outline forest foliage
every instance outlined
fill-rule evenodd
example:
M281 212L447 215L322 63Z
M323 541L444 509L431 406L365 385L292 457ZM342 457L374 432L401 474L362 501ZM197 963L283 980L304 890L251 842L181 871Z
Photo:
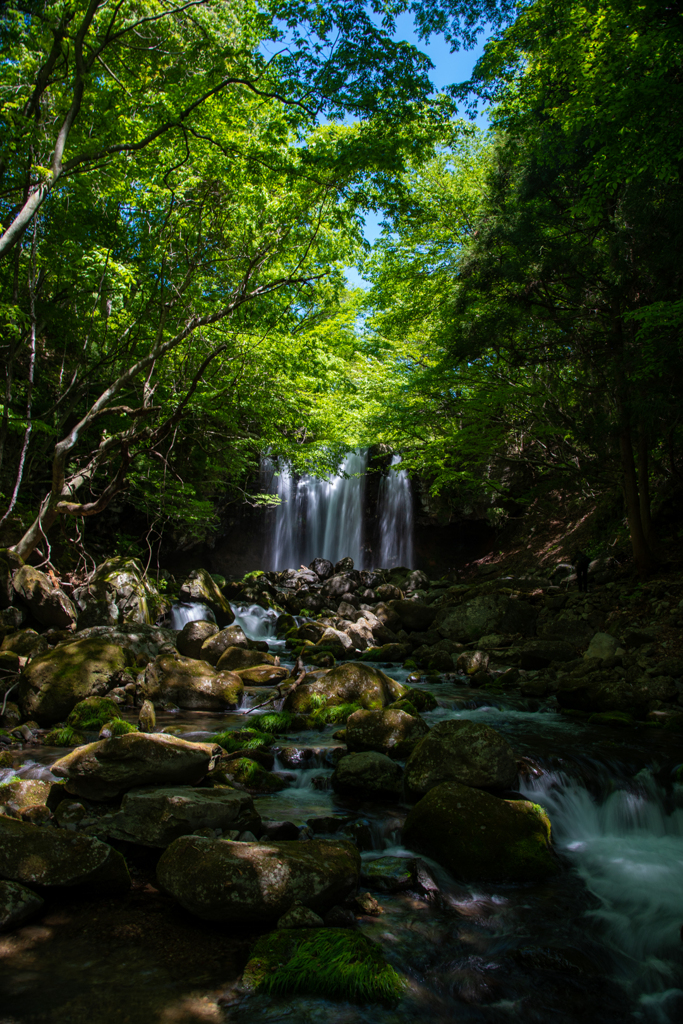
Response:
M681 479L681 205L683 26L675 3L449 0L228 3L217 0L8 0L0 12L0 344L4 369L0 449L3 530L24 556L58 536L78 544L86 520L123 500L149 528L201 539L230 502L259 502L257 469L264 451L314 473L329 473L349 446L385 442L435 491L481 496L490 508L504 503L506 474L622 490L636 564L645 572L659 554L650 509L653 485ZM422 39L442 33L455 49L489 35L471 80L435 92L426 55L396 36L396 17L410 11ZM372 209L384 216L384 234L371 250L363 239L363 217ZM371 290L347 290L344 267L361 265ZM491 129L477 131L465 117L483 103Z

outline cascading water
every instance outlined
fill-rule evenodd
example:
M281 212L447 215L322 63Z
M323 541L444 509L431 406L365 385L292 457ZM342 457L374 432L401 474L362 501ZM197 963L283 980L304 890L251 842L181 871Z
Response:
M364 568L366 559L363 547L363 496L368 457L367 451L349 453L341 466L342 475L332 477L329 481L307 475L294 477L289 467L283 466L276 477L276 492L280 498L280 504L275 511L274 523L267 555L267 564L278 570L307 564L315 557L322 557L334 562L345 556L353 557L355 568Z
M393 455L391 462L391 469L382 479L380 486L378 512L381 543L378 564L385 569L400 566L413 567L413 512L412 495L409 477L405 470L393 470L401 461L400 455Z

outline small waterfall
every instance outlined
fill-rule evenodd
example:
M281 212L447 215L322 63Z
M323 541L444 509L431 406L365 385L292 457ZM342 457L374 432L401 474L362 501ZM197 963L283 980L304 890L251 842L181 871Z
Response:
M381 481L379 495L378 515L381 544L378 563L380 567L413 566L413 508L410 481L406 471L392 469L402 461L400 455L393 455L391 462L391 468Z
M268 565L278 570L306 565L315 557L322 557L334 562L345 556L352 556L355 568L364 568L366 559L363 548L363 503L365 474L368 458L367 451L348 453L341 467L341 474L327 480L307 475L296 478L288 466L283 466L275 477L275 491L280 498L280 504L275 511L273 528L266 560Z
M170 614L170 628L176 630L181 630L187 622L194 621L210 621L215 623L215 616L213 612L207 605L197 602L175 602L172 606Z

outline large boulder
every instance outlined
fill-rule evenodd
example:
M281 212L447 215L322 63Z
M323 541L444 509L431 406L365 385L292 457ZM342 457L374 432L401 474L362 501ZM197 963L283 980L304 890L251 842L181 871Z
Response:
M385 754L374 751L367 751L348 754L340 759L332 776L332 786L340 795L361 799L399 799L402 793L403 783L403 772L400 766Z
M100 820L99 824L109 837L153 847L166 847L177 838L202 828L246 830L256 831L260 824L260 819L254 808L252 798L246 792L225 786L212 788L181 786L169 787L141 787L130 790L124 795L120 811Z
M260 665L274 665L275 660L273 655L255 650L247 650L239 646L228 646L219 657L217 664L218 670L223 670L236 671L247 668Z
M198 657L212 665L216 666L221 656L229 647L233 647L245 650L249 649L249 642L242 628L236 623L210 636L203 643Z
M308 842L288 841L241 843L187 836L173 842L162 855L157 867L157 877L160 885L186 909L204 919L239 925L260 926L274 923L297 901L321 915L344 900L356 890L360 869L360 857L354 845L346 841L312 840Z
M177 635L176 646L180 654L186 657L198 659L202 658L202 648L205 642L213 637L219 632L218 627L214 622L203 620L191 620L186 623Z
M392 600L390 606L400 618L403 627L407 632L422 631L428 630L436 618L437 609L430 605L421 602L408 600Z
M353 593L357 587L355 580L349 575L345 573L343 574L336 574L327 579L324 583L321 592L322 597L325 599L335 598L338 600L348 593Z
M310 564L309 568L314 571L320 580L326 580L332 576L334 572L334 567L333 563L326 559L317 557Z
M354 650L354 641L344 631L330 627L326 627L320 637L316 642L315 646L327 649L333 652L335 656L342 658Z
M74 591L74 600L78 610L78 621L80 629L95 626L117 626L125 623L153 625L166 604L146 574L140 561L134 558L114 557L99 565L88 583Z
M36 779L25 779L15 777L4 783L0 784L0 805L4 805L9 810L14 813L31 806L45 804L50 792L51 783Z
M110 687L110 680L113 675L130 667L135 661L128 650L103 638L90 638L63 644L31 660L23 672L18 693L18 701L25 716L30 719L35 719L41 725L48 725L65 719L76 704L87 697L104 695Z
M124 624L117 626L95 626L80 630L74 635L74 640L89 639L95 639L106 640L125 648L135 659L138 665L143 666L162 653L176 652L175 643L176 633L171 629L143 624Z
M587 649L584 655L584 659L598 658L603 659L612 657L618 653L624 654L624 651L619 642L614 636L603 632L598 632L593 636Z
M43 827L15 819L0 816L0 877L23 884L47 887L65 887L84 886L100 895L112 895L127 891L130 886L130 878L124 857L108 845L90 836L60 829Z
M5 636L0 647L0 651L14 653L20 658L26 659L33 658L45 653L49 650L49 645L46 639L31 628L26 628Z
M463 719L440 722L416 745L406 764L405 775L406 790L412 797L420 797L439 784L452 781L473 787L507 788L513 785L518 773L514 753L506 739L488 725Z
M226 711L239 707L242 699L244 685L239 675L230 671L218 671L206 662L176 654L159 655L146 669L141 689L144 697L154 702L173 703L184 709Z
M238 675L246 686L273 686L282 683L289 675L289 670L283 666L267 665L252 666L254 667L239 670Z
M28 565L24 565L14 573L12 584L15 593L23 603L27 605L35 619L43 625L59 629L68 629L75 626L77 619L77 613L73 603L61 588L55 586L49 576Z
M73 795L95 800L111 799L133 787L157 785L193 785L202 780L215 763L215 759L224 752L217 745L188 742L177 737L161 733L149 734L134 732L78 747L54 763L51 769L55 776L66 779L66 791Z
M21 926L28 920L40 913L44 904L44 900L34 892L15 882L7 881L0 881L0 932L10 931Z
M458 642L469 643L491 633L521 633L525 635L532 635L538 611L527 602L505 594L496 592L484 592L468 600L465 595L458 593L459 603L446 605L438 612L433 624L443 636Z
M199 569L192 572L180 589L180 601L206 604L213 612L220 627L230 626L234 621L235 617L229 603L209 573L203 569Z
M525 800L503 800L488 793L453 782L445 782L432 789L411 810L406 820L402 837L404 846L433 858L459 878L469 881L494 882L509 881L520 882L541 880L557 872L558 867L550 849L550 823L543 809Z
M376 751L398 759L406 759L419 741L429 732L429 728L421 717L408 714L402 710L385 708L380 710L359 710L348 717L346 725L346 742L349 752Z
M328 707L348 703L357 703L366 709L379 709L401 698L405 692L405 687L393 680L383 672L371 665L355 662L350 662L338 666L310 681L303 682L286 699L284 709L305 714L314 710L317 704L317 698L324 697Z

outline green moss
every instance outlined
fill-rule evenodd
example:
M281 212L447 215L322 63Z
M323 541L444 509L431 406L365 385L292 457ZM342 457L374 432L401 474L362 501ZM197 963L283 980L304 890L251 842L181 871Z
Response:
M84 737L67 724L66 726L56 728L47 733L43 741L45 745L52 746L78 746L85 742Z
M615 727L629 727L635 725L635 721L631 715L625 712L615 711L610 712L606 712L591 714L588 720L589 724L597 724Z
M265 734L269 734L274 735L287 732L293 727L295 720L295 716L289 712L280 711L282 712L267 712L259 716L258 722L260 730Z
M272 741L272 737L260 732L253 732L250 730L242 730L238 731L227 731L211 736L212 742L216 743L222 747L229 753L242 749L260 749L271 746Z
M246 757L242 757L224 764L223 771L232 783L242 786L251 791L263 793L270 793L286 788L287 784L284 780L264 769L260 764Z
M112 699L104 697L89 697L77 704L70 713L67 719L67 725L76 730L91 731L99 731L104 724L118 717L118 707Z
M412 716L417 716L419 713L417 709L409 700L402 699L393 703L388 706L390 709L403 711Z
M405 990L406 982L386 961L381 949L358 932L347 929L283 929L259 938L244 973L244 984L253 989L275 995L305 994L359 1002L378 1002L395 1005Z
M133 732L138 732L137 727L118 717L115 717L104 724L110 732L112 736L118 736Z
M403 668L409 670L416 670L418 667L417 662L412 658L408 658L403 664Z
M0 769L12 768L14 761L14 755L8 751L0 753Z
M358 703L345 703L336 706L328 707L318 707L308 718L308 723L311 728L323 728L329 724L345 724L350 715L361 709L362 705Z
M438 702L431 692L417 687L409 687L405 692L402 699L408 700L421 713L433 710L438 706Z

